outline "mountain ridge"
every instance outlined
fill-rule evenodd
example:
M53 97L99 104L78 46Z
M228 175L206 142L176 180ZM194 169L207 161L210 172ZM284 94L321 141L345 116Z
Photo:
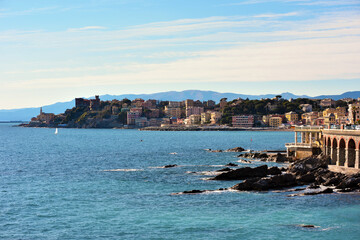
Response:
M229 101L238 98L249 99L251 100L265 98L272 98L279 94L285 99L294 98L310 98L315 99L330 98L337 100L344 98L356 98L360 97L360 91L352 91L343 93L339 95L323 95L312 97L305 95L295 95L289 92L278 94L273 94L251 95L236 93L222 93L213 91L191 90L186 90L184 91L170 91L147 94L132 94L110 95L111 94L100 95L100 99L104 101L127 98L131 100L136 98L164 100L175 101L182 101L188 99L200 100L201 101L212 100L219 102L221 98L228 98ZM34 107L32 108L22 108L16 109L0 110L0 121L29 121L33 117L39 114L39 107ZM75 99L65 102L58 102L50 105L42 106L44 112L51 112L57 114L64 112L65 110L75 106Z

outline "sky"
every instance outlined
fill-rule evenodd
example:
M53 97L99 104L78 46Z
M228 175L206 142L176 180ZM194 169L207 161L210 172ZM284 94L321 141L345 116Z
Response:
M107 94L117 95L131 93L150 93L196 89L247 94L259 94L288 92L313 96L325 94L340 94L344 92L360 90L360 0L160 0L0 0L0 109L7 109L42 106L79 97Z

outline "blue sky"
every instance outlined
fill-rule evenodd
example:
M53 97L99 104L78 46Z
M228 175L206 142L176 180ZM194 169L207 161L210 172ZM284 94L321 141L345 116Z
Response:
M308 95L337 94L347 91L360 90L360 0L267 0L132 0L81 0L63 1L0 0L0 109L40 106L84 96L99 94L151 93L163 91L195 89L248 94L257 94L289 92Z

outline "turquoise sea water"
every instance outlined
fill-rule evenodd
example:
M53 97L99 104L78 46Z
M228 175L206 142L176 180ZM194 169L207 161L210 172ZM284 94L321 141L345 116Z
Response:
M236 153L211 153L203 150L207 148L224 149L240 146L257 150L268 149L284 149L284 143L293 141L293 133L287 132L145 132L134 130L60 129L56 136L53 129L19 128L6 124L0 124L0 239L360 239L360 196L355 194L338 194L296 197L287 197L288 193L264 192L228 192L191 195L171 195L171 193L195 189L215 189L232 186L240 181L221 182L203 180L205 176L188 173L221 169L227 162L237 162ZM314 229L306 229L295 226L299 224L312 224L320 227ZM165 169L156 167L175 163L180 167ZM115 169L127 169L127 171L103 171ZM250 165L254 166L264 164L260 162Z

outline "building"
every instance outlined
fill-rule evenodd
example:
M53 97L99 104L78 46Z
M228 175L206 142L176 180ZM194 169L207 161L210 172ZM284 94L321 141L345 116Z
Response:
M211 119L211 112L205 112L201 113L201 124L209 124Z
M328 115L324 117L324 124L327 125L332 125L336 124L336 120L335 115L334 113L332 113L328 114Z
M185 100L185 106L186 108L193 107L194 107L194 101L190 99L186 99L188 100Z
M214 112L211 112L211 118L210 120L211 124L215 124L219 122L220 121L222 117L222 113L221 112L217 112L218 111Z
M181 106L181 102L173 101L169 101L169 103L167 107L172 108L180 108Z
M182 113L182 109L179 107L171 107L165 106L165 115L169 117L172 117L181 118Z
M360 102L355 102L357 103L349 104L348 107L348 111L349 115L348 115L350 123L353 124L354 124L360 120Z
M333 114L335 114L337 112L335 108L328 108L326 109L322 112L322 116L325 117L332 113Z
M92 110L99 110L100 106L100 100L98 95L95 95L95 99L90 99L90 100L82 98L75 98L75 107L89 107L91 111Z
M315 120L319 117L319 113L317 112L308 112L310 113L305 113L301 115L302 120L303 124L308 125L314 125Z
M202 104L208 108L212 108L215 107L216 103L214 102L216 101L210 100L207 101Z
M148 125L148 121L146 117L138 117L140 118L135 118L135 124L136 126L141 128L143 127L147 127Z
M137 98L131 102L131 104L133 107L137 107L138 108L142 107L145 101L144 100L140 98Z
M156 107L156 103L157 101L153 99L148 99L150 100L145 100L147 101L143 102L142 107L143 105L144 109L155 109Z
M295 112L292 111L287 113L286 112L285 116L288 122L297 122L299 119L299 115Z
M51 113L44 113L42 110L42 106L40 109L40 114L35 118L40 122L42 122L48 124L52 123L55 117L55 114Z
M136 119L141 117L141 112L134 111L131 111L127 112L127 124L130 125L135 125L136 123L135 119L136 121Z
M202 107L187 107L186 110L186 117L188 117L192 115L202 115L200 114L204 112L204 108Z
M252 115L239 115L237 116L233 116L232 119L232 126L235 127L253 127L254 125L254 116Z
M328 98L329 99L322 99L320 102L320 106L322 107L326 107L331 108L333 105L334 107L336 102L332 99Z
M153 109L146 109L144 112L144 113L147 118L158 118L160 115L160 110L155 108Z
M189 117L189 123L190 125L199 124L201 123L201 115L194 114L190 116Z
M310 104L301 104L300 106L302 110L302 111L307 112L312 112L312 105Z
M272 127L280 127L282 123L282 118L280 117L270 117L269 120L269 126Z

